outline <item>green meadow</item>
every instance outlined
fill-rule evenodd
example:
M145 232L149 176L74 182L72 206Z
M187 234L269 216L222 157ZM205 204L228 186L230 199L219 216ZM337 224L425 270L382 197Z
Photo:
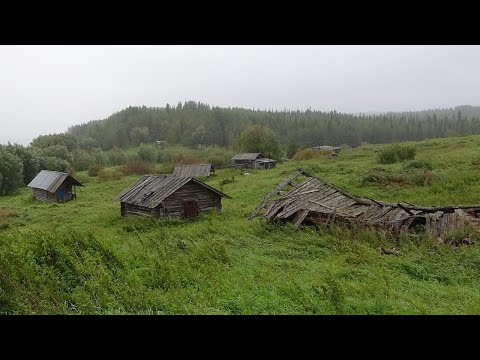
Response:
M0 197L0 314L480 314L480 242L471 246L452 247L439 245L422 235L403 235L397 238L388 233L369 229L335 226L314 228L269 224L258 218L250 221L246 218L268 192L296 169L301 168L356 195L392 202L405 201L420 205L480 205L480 135L403 143L416 148L416 159L390 164L379 164L378 155L386 145L372 145L343 149L339 156L320 155L309 160L285 162L270 170L251 170L247 177L236 170L217 170L216 176L201 180L233 197L222 201L222 212L203 213L195 220L166 219L158 220L141 217L121 218L119 203L111 199L140 177L132 176L110 179L88 176L87 172L79 172L74 176L86 185L77 189L77 200L62 204L34 201L30 188L25 187L12 196ZM399 255L382 255L381 247L395 249Z

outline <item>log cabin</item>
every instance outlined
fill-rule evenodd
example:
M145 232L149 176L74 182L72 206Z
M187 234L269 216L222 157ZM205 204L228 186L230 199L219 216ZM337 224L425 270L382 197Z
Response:
M267 169L275 167L276 163L276 160L267 158L260 153L241 153L236 155L230 160L233 160L236 166L245 168L262 169Z
M171 175L144 175L139 180L116 196L114 199L121 202L121 216L136 215L142 215L157 218L173 217L188 218L192 218L198 216L199 212L210 210L221 211L221 198L223 197L231 199L231 197L193 177L179 177Z

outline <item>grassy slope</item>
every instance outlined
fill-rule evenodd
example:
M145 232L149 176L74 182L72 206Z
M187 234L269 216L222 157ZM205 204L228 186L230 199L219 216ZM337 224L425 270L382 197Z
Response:
M422 205L461 204L480 204L480 185L478 181L480 166L480 136L440 139L416 143L417 159L431 162L433 170L427 173L422 169L405 170L405 164L380 165L376 163L376 152L382 146L370 146L344 150L338 158L323 157L319 159L281 164L274 170L252 171L250 176L240 176L236 171L222 170L206 182L232 196L232 200L224 199L222 213L203 214L195 221L166 220L160 221L144 218L121 218L118 204L110 199L139 177L132 176L105 183L89 177L85 187L78 191L78 200L65 204L50 204L32 201L30 188L23 188L17 196L0 198L0 313L98 313L303 314L409 314L480 313L480 245L455 249L433 246L427 241L403 238L399 244L402 256L380 255L379 246L393 246L389 235L363 229L351 230L339 228L325 229L318 232L311 228L297 229L290 226L274 226L246 219L264 195L296 168L301 167L358 195L389 201L406 201ZM390 180L382 183L362 182L370 174L382 174ZM221 179L233 177L236 181L220 186Z

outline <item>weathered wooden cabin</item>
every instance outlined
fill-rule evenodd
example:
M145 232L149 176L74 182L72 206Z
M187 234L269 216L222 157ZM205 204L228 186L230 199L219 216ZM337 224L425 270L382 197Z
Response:
M249 219L253 219L261 210L266 210L262 216L270 221L291 222L297 226L303 223L316 224L344 223L349 224L357 224L372 227L380 228L397 233L404 231L416 231L421 230L441 242L449 243L453 241L456 246L462 243L473 243L469 237L462 239L449 239L449 235L458 230L464 228L466 224L470 224L479 231L480 227L480 205L454 205L431 207L417 206L406 202L390 203L374 200L369 198L356 196L323 180L308 174L302 170L298 170L282 182L266 196L250 216ZM297 184L296 182L299 178L305 178ZM288 187L292 187L289 191L284 191Z
M173 175L179 177L207 177L215 174L214 168L212 164L196 164L194 165L180 165L175 167Z
M121 202L121 216L134 215L143 215L156 218L173 217L190 218L198 216L199 212L203 211L212 210L221 211L221 197L230 198L231 197L193 177L179 177L171 175L145 175L115 198Z
M33 197L38 200L42 200L58 202L65 202L76 198L75 186L83 186L82 184L67 173L47 170L41 170L39 174L27 185L33 189Z
M276 160L267 158L260 153L241 153L235 155L232 159L237 167L251 168L256 169L267 169L272 168L276 166Z

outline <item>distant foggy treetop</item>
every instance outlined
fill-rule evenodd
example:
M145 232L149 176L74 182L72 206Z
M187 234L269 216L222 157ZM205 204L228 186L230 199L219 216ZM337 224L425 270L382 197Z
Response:
M130 107L118 112L103 120L96 120L69 128L68 133L86 141L93 141L106 151L114 147L125 148L147 142L164 141L170 144L179 144L189 146L203 145L234 146L242 132L253 125L262 125L273 131L284 148L293 143L299 146L340 145L359 146L362 142L375 143L385 143L441 137L476 134L480 134L480 106L461 105L454 108L404 112L392 112L381 114L349 114L333 112L289 110L279 111L213 107L199 102L189 101L172 106L168 104L164 107Z

